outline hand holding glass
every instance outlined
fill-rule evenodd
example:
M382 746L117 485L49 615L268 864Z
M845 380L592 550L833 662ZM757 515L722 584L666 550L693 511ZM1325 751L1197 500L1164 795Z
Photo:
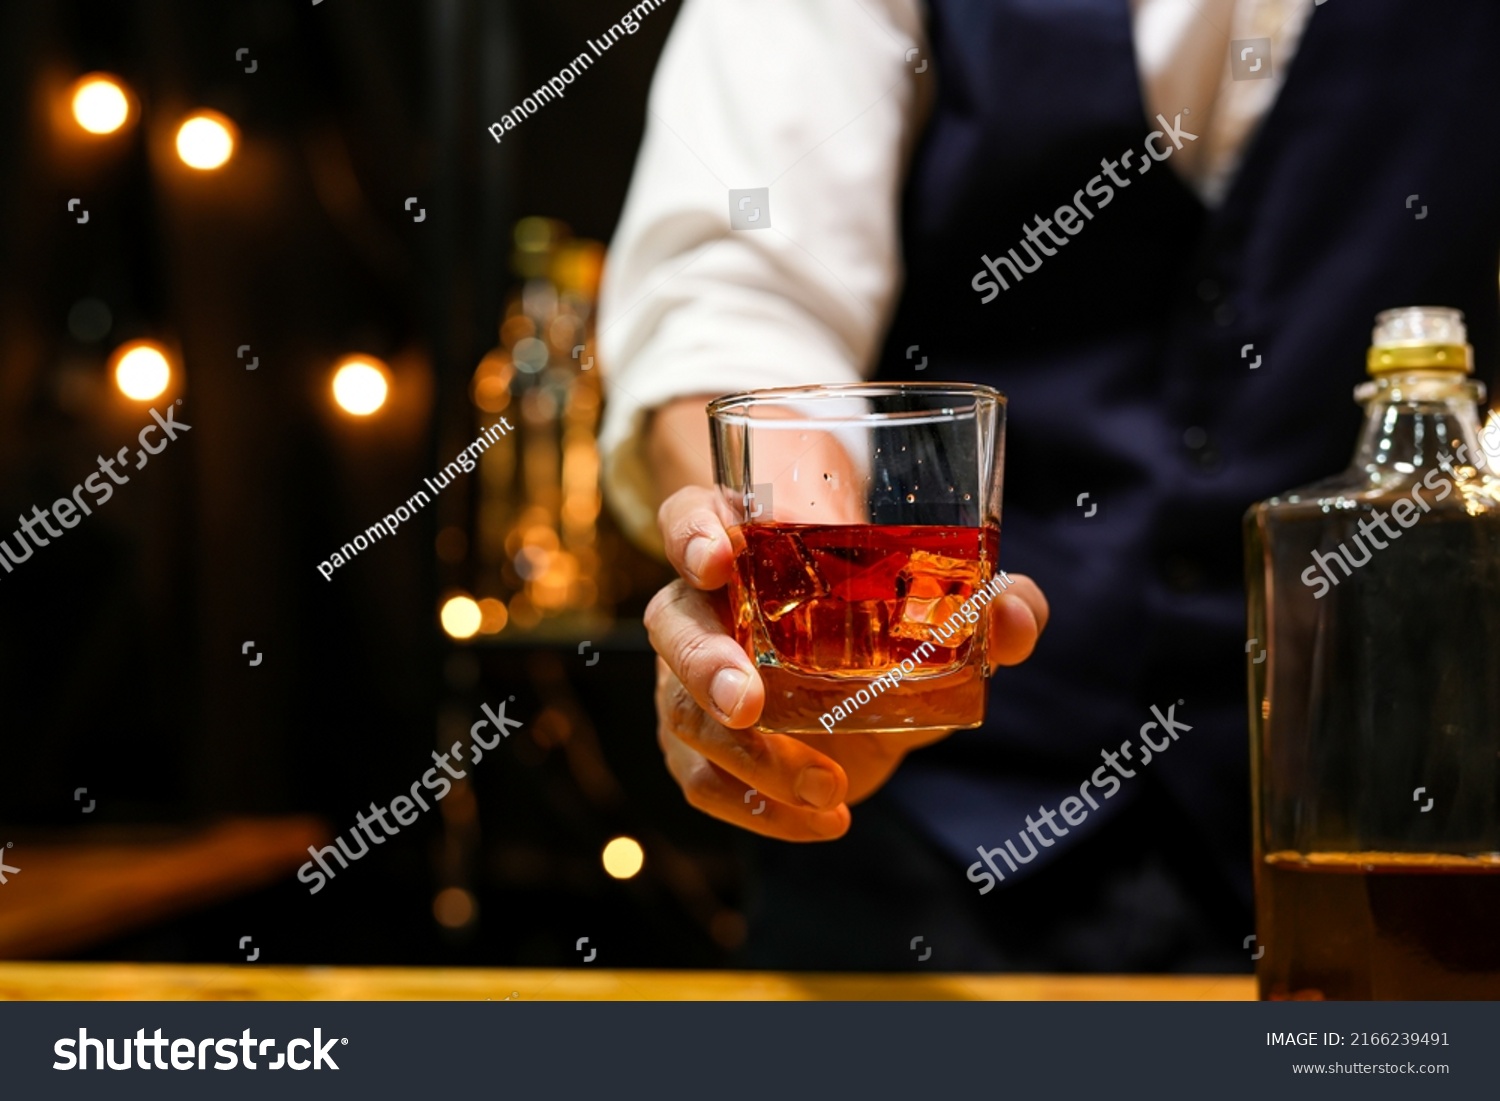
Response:
M756 665L766 687L766 703L756 729L784 733L928 732L977 727L984 719L988 662L989 602L1000 588L996 575L1000 525L1005 397L988 387L934 383L787 388L727 396L709 404L717 484L737 558L730 592L735 635Z

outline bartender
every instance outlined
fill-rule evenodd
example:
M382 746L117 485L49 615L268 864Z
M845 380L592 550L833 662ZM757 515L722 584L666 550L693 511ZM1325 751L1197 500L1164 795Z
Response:
M694 807L757 835L745 965L781 968L1180 971L1249 969L1252 917L1244 662L1260 641L1245 638L1240 521L1248 504L1342 468L1359 421L1350 391L1361 380L1371 318L1387 306L1437 302L1464 310L1480 364L1497 352L1500 243L1500 5L1466 0L1436 9L1417 0L925 0L685 0L653 83L646 134L606 274L599 335L610 398L603 438L607 498L633 537L665 554L681 576L653 599L645 618L660 661L656 696L664 763ZM988 383L1010 396L1001 561L1016 583L995 607L1000 662L985 727L916 745L904 735L783 736L752 731L765 691L720 613L732 550L712 504L706 400L741 389L873 379ZM1014 871L995 851L1076 790L1119 745L1161 714L1172 716L1177 741L1086 820Z

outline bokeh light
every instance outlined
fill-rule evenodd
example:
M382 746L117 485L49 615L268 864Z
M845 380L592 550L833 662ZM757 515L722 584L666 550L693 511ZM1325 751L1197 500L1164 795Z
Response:
M333 395L337 404L348 413L357 416L369 416L385 405L389 391L389 373L384 364L370 357L352 356L343 360L336 366L332 382Z
M508 621L509 613L504 603L500 600L492 597L479 600L478 605L482 619L479 632L486 634L494 634L502 630Z
M189 167L200 170L214 170L225 164L233 154L235 146L235 128L227 118L213 111L201 111L185 119L177 131L176 148L180 159Z
M492 351L483 358L476 370L471 383L471 395L476 407L488 413L497 414L505 411L511 401L510 387L515 372L508 353L501 349Z
M470 924L477 917L477 903L471 893L458 887L450 887L442 890L434 897L432 909L435 920L445 928L458 929Z
M117 387L125 396L138 401L149 401L161 395L167 388L171 379L170 363L163 349L151 341L137 341L120 347L114 354L113 372Z
M607 843L602 852L602 862L607 873L615 879L631 879L640 872L644 863L644 850L636 840L627 836L621 836L613 839Z
M123 88L116 78L108 74L94 73L81 78L75 85L71 101L72 114L79 126L89 134L106 135L121 129L129 117L129 102Z
M456 595L444 601L440 613L440 621L444 631L451 637L459 640L472 638L480 630L484 617L479 605L468 595Z

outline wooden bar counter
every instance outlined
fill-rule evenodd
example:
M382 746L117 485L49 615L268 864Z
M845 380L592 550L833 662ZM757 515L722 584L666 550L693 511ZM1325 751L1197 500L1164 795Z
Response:
M191 966L123 963L27 963L0 963L0 1000L496 1000L544 1001L765 1000L1038 1000L1042 1001L1253 1000L1256 992L1252 976L1183 976L900 974L825 974L568 969L561 970L271 967L236 965Z

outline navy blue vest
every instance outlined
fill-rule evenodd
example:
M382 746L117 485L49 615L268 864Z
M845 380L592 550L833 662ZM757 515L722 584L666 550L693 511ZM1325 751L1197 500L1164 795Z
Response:
M1418 0L1336 0L1316 8L1276 104L1254 138L1223 207L1208 211L1166 162L1140 173L1149 132L1132 44L1129 0L928 0L937 104L917 150L904 199L905 290L882 357L881 378L976 381L1010 395L1001 564L1035 578L1050 598L1052 623L1032 660L993 679L988 725L911 756L888 790L964 865L1016 834L1043 803L1053 808L1101 765L1100 750L1138 737L1154 703L1194 728L1022 874L1103 825L1129 800L1154 799L1211 850L1221 882L1248 899L1250 834L1241 517L1249 504L1346 466L1360 417L1353 401L1375 313L1396 305L1443 304L1465 310L1482 377L1491 378L1500 341L1500 3L1464 0L1436 7ZM984 263L1016 246L1037 214L1050 218L1127 148L1137 152L1107 208L1092 202L1091 220L1026 275L985 305L973 284Z

